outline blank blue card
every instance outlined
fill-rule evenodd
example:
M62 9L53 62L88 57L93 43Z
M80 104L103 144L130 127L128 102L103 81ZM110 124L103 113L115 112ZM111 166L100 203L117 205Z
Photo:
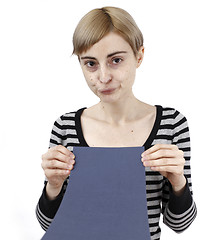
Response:
M58 211L52 223L41 240L150 240L150 235L148 222L147 207L146 192L145 169L141 161L141 155L145 148L141 147L109 148L78 147L74 147L73 151L76 163L71 173L68 186Z

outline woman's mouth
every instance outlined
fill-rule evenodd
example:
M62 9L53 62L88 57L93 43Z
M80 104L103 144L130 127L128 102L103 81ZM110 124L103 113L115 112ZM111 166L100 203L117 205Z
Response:
M99 92L105 95L108 95L113 93L116 89L117 88L110 88L108 89L103 89L99 90Z

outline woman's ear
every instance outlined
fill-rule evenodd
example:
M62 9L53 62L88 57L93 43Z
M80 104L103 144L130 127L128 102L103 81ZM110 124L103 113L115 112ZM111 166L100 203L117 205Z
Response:
M143 60L144 56L144 46L141 46L138 52L137 56L136 60L137 58L137 68L140 66Z

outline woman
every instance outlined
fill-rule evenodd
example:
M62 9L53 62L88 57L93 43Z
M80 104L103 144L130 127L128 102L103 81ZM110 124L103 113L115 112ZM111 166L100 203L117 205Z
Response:
M99 98L100 102L91 107L62 115L54 124L50 141L50 149L42 157L42 165L46 178L44 189L36 209L38 219L43 229L47 229L55 215L63 198L69 180L69 176L75 162L75 157L73 153L73 146L108 147L123 147L144 146L146 151L142 155L142 160L146 173L146 188L148 212L149 228L151 235L151 239L160 239L161 231L159 225L160 213L162 212L165 224L175 231L180 232L186 229L192 222L196 215L196 207L192 197L190 165L190 143L189 132L186 118L174 108L164 108L160 106L152 106L142 102L135 97L132 91L132 86L135 79L136 70L142 62L144 56L143 37L141 32L132 18L127 12L121 9L112 7L106 7L99 9L94 9L83 17L75 30L73 38L74 52L78 57L83 73L89 87Z

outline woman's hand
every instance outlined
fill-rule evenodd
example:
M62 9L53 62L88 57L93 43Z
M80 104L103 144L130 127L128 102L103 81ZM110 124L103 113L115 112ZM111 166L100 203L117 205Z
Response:
M159 171L161 175L162 175L167 178L170 182L172 186L173 190L177 195L181 194L185 186L186 182L186 180L184 176L184 166L185 162L184 155L183 151L179 150L177 146L176 145L164 144L157 144L145 151L142 155L142 161L144 166L149 167L154 171Z
M73 168L73 166L75 162L75 157L73 153L68 150L68 149L61 145L59 145L49 149L46 153L42 155L42 163L41 165L44 171L45 175L48 180L46 191L47 195L51 200L55 198L59 193L65 180L70 174L70 172Z

